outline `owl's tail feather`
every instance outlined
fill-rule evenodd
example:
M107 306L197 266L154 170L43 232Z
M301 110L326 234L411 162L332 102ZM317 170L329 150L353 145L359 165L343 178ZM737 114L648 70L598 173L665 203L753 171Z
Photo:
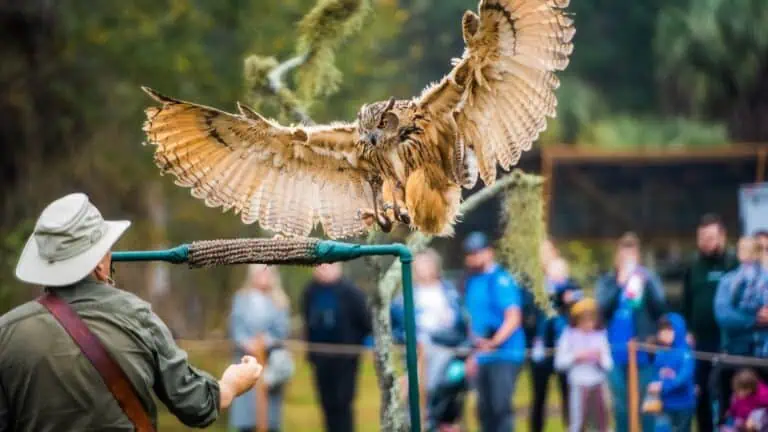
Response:
M427 167L417 169L410 174L406 186L406 205L412 221L412 225L425 234L449 237L455 233L453 225L458 214L458 210L461 197L461 188L446 178L441 178L437 170L431 170Z

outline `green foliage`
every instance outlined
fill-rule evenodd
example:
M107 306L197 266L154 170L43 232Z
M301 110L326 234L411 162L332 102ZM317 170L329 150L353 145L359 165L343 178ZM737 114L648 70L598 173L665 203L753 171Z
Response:
M503 218L506 222L505 231L499 243L499 250L507 267L523 285L529 288L534 292L536 300L540 305L548 304L543 271L539 259L539 251L541 243L545 236L543 190L543 177L515 172L509 175L518 175L519 179L506 193L503 210Z
M577 140L578 144L586 146L597 146L607 148L625 149L630 148L676 148L687 147L720 146L728 144L727 129L722 125L712 125L682 118L642 118L625 115L609 117L594 122L585 127Z
M0 239L0 273L6 276L0 279L0 315L11 309L18 304L23 299L29 296L23 294L30 293L30 287L25 287L9 276L15 274L15 268L18 255L25 243L27 238L33 227L33 222L26 221L15 228Z
M768 52L768 9L764 0L690 0L682 5L671 5L663 9L658 19L654 41L656 54L658 58L658 80L685 95L685 105L693 114L700 115L719 109L718 104L728 103L738 96L753 89L759 81L765 79L765 59Z
M300 36L298 42L298 54L303 55L308 54L309 58L299 71L298 76L298 91L303 101L307 103L317 97L324 97L336 92L342 77L340 70L335 65L335 51L339 44L351 35L359 31L371 8L367 0L318 0L316 5L301 21L299 25Z
M609 266L610 256L613 252L611 248L601 247L601 245L589 244L579 241L570 241L557 244L561 254L567 261L570 268L570 276L582 287L590 294L600 272Z
M592 123L605 116L610 112L608 102L600 95L597 88L578 78L567 76L561 80L561 86L556 92L558 100L557 119L548 122L548 127L541 140L547 143L559 144L565 142L573 142L581 128Z

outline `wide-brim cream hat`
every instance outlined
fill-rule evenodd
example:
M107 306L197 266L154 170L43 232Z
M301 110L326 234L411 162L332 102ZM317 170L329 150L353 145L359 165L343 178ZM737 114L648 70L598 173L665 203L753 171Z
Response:
M80 193L74 193L63 197L49 204L42 212L31 235L22 252L16 268L16 277L24 282L46 286L63 286L70 285L83 279L96 268L98 264L130 225L130 221L105 221L99 211L90 201L87 195Z

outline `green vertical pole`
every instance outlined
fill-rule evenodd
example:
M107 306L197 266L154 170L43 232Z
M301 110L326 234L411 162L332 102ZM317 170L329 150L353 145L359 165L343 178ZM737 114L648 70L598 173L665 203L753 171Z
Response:
M408 388L411 431L421 432L420 403L418 379L418 368L416 338L415 311L413 287L412 284L411 265L412 257L408 255L406 256L401 256L402 270L402 280L405 314L406 348L406 356L408 380L409 388Z

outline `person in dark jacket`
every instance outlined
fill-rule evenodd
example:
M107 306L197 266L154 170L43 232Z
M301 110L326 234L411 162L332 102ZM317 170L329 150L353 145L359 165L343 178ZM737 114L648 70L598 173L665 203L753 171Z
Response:
M313 279L304 291L302 307L307 339L309 343L361 345L372 330L372 323L365 296L361 290L342 278L342 268L340 263L320 265L315 269ZM342 354L315 352L309 350L309 360L313 368L316 388L323 410L326 432L349 432L354 430L353 400L355 396L359 354Z
M533 344L531 363L533 394L533 400L530 417L529 430L533 432L545 430L545 411L550 378L554 371L554 362L553 356L544 354L546 350L552 350L557 346L557 342L563 332L568 327L569 311L571 306L583 297L583 292L576 282L568 276L568 263L560 257L550 260L546 269L547 285L551 303L555 314L542 321ZM569 393L567 375L564 371L557 374L559 388L561 395L561 409L563 425L569 424Z
M639 264L640 252L640 241L634 233L626 233L619 240L615 260L615 270L604 275L597 281L596 296L602 316L607 325L608 336L612 349L614 367L609 376L610 385L614 399L616 432L626 432L628 428L628 402L626 397L627 369L628 362L627 343L633 339L642 343L656 335L657 322L665 312L666 306L661 281L655 273ZM646 386L650 381L653 370L648 353L638 352L637 360L640 387ZM653 417L644 415L642 431L653 430Z
M672 431L677 432L690 432L694 410L696 404L695 385L695 360L690 346L687 340L687 331L685 322L681 315L674 313L670 313L661 318L656 342L663 347L655 356L654 364L654 379L647 387L648 392L659 396L663 411L655 416L655 431L660 432Z
M717 215L709 214L702 217L697 229L697 237L698 255L686 272L683 283L682 313L687 323L697 350L708 352L717 352L720 348L720 332L713 309L715 296L719 282L724 275L738 266L736 255L726 249L726 230L721 220ZM701 401L712 401L709 382L712 368L710 361L698 361L696 372L696 382L700 392L699 396ZM697 422L700 432L713 432L713 416L710 402L698 404L696 415Z

